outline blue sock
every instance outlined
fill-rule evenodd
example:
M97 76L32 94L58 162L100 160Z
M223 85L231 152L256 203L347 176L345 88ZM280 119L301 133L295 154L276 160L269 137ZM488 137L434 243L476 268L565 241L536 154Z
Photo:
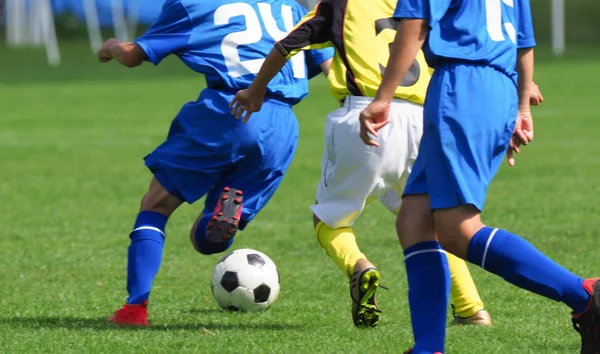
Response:
M128 250L128 264L127 289L129 293L128 304L139 304L148 299L153 281L161 265L164 243L164 231L168 217L156 212L150 211L143 211L138 214L133 230L130 235L131 243Z
M439 243L435 241L429 241L415 244L404 251L409 290L408 294L412 325L415 344L413 348L413 353L425 353L444 352L446 320L450 289L450 273L446 255Z
M468 261L477 265L503 278L514 285L554 300L563 302L573 309L574 313L580 313L585 310L589 302L590 296L582 286L583 279L570 272L540 252L528 242L521 238L504 230L485 227L476 233L470 242L467 257Z
M215 243L209 242L207 238L206 233L207 226L213 214L214 213L206 213L200 220L194 235L196 243L200 251L200 253L208 255L211 254L220 253L228 249L232 245L234 237L233 237L226 242L220 243Z

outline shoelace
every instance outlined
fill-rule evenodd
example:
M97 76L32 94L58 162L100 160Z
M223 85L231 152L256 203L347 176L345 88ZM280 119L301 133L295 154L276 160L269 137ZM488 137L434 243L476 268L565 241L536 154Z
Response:
M458 317L456 313L455 306L456 305L452 304L451 303L452 313L453 318L457 318Z
M572 318L572 324L574 329L579 333L581 333L580 331L580 327L578 321L574 318Z

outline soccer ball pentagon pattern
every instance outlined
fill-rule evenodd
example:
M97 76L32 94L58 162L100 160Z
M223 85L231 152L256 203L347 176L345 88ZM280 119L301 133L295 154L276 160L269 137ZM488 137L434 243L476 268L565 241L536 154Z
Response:
M260 311L268 309L276 300L280 289L278 272L275 264L266 254L250 249L238 249L224 256L216 265L213 271L211 283L213 296L219 305L224 309L240 311Z

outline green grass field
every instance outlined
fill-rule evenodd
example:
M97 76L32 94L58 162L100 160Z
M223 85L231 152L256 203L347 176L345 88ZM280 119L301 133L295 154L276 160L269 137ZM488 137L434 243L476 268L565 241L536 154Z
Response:
M234 248L254 248L272 256L281 273L281 294L273 308L262 314L227 313L219 310L210 293L210 273L219 256L200 257L189 244L188 230L202 205L184 206L170 219L163 263L152 293L150 314L153 326L148 329L120 329L105 322L109 315L124 303L127 238L150 177L141 158L164 139L171 120L183 103L196 98L205 81L172 59L157 68L147 65L134 70L96 63L85 44L63 44L63 65L55 69L46 68L42 50L0 50L0 353L398 353L412 345L402 253L395 236L394 217L377 204L369 206L355 228L363 251L379 266L389 290L378 293L383 313L379 328L359 331L352 326L347 281L318 246L313 234L310 209L319 177L324 117L337 104L329 97L325 80L317 79L312 83L310 96L296 108L302 130L298 154L278 193L248 229L238 236ZM597 255L600 224L600 158L599 62L578 60L576 51L563 60L539 59L536 77L547 102L535 109L536 142L523 150L514 169L503 167L491 188L484 216L488 223L516 231L570 269L586 277L600 275L600 259ZM481 294L494 320L494 328L449 328L447 353L576 353L579 349L579 335L572 329L568 308L518 289L495 276L471 267Z

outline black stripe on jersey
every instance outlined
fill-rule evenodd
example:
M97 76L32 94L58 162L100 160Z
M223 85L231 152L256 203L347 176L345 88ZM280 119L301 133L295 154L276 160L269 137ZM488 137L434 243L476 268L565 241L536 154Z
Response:
M296 49L308 47L313 44L320 43L325 43L330 41L330 29L332 25L331 21L333 16L332 9L330 5L326 1L325 5L318 3L315 8L314 14L312 18L306 20L286 37L275 44L275 46L283 56L287 57L290 53Z
M315 6L314 16L306 20L294 30L285 38L275 44L275 48L284 56L287 57L295 50L308 47L313 44L331 42L339 54L346 69L346 84L347 88L352 95L359 96L363 96L355 80L355 76L348 61L346 50L344 43L344 33L345 19L348 2L348 0L323 0Z
M347 54L344 41L344 33L348 0L334 0L327 2L332 2L336 4L333 8L335 12L333 16L333 22L331 28L331 40L338 51L346 68L346 85L351 95L356 96L363 96L363 95L355 81L355 77L347 58Z

